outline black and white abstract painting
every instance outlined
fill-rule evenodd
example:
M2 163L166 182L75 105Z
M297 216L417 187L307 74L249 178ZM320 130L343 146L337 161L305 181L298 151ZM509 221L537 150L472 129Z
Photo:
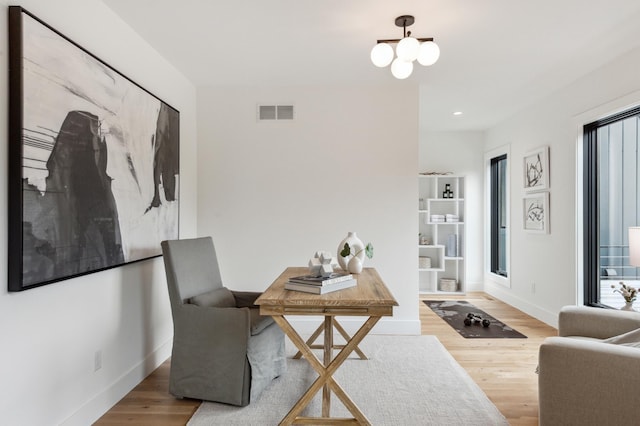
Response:
M526 154L523 161L524 173L523 178L525 191L531 192L550 188L549 187L549 146L543 146Z
M10 6L9 11L10 110L9 115L9 291L19 291L160 255L160 241L178 237L179 207L179 112L145 90L20 7Z
M536 233L549 233L549 192L545 191L524 196L523 201L523 225L525 231Z

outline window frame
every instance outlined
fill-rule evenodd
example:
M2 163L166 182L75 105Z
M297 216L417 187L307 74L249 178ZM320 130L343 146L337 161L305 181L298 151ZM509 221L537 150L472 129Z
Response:
M511 237L511 193L511 177L509 159L511 155L510 150L510 143L494 148L484 153L485 174L484 179L485 218L484 223L484 271L485 285L497 285L496 290L500 288L511 288L510 273L510 263L511 257L510 253ZM506 200L506 215L507 229L505 238L506 242L505 252L506 256L506 266L507 276L499 275L491 271L491 208L491 159L507 154L507 161L505 170L506 180L505 190Z
M598 153L598 129L611 124L640 114L640 106L637 106L583 125L582 144L582 219L583 243L582 254L583 304L587 306L606 307L600 300L600 223L599 200L600 189Z
M500 229L504 228L508 236L508 222L506 218L508 210L507 197L506 198L507 188L507 180L506 173L508 166L508 157L506 153L490 159L490 237L490 272L505 278L509 278L509 270L500 270ZM505 161L503 172L505 174L504 183L504 194L500 189L500 162ZM507 261L506 238L505 240L505 255L504 264L508 265Z

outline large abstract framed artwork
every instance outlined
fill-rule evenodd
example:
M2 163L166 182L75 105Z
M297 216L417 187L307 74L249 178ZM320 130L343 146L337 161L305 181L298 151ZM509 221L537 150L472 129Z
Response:
M160 244L161 240L178 238L179 208L179 112L150 93L22 8L13 5L9 9L9 210L8 283L9 291L19 291L161 255Z

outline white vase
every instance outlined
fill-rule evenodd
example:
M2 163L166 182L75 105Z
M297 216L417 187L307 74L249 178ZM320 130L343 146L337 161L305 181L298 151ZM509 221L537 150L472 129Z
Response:
M621 310L628 311L635 311L633 307L633 302L625 302L625 304L621 309Z
M348 235L340 243L337 250L337 256L338 262L340 266L343 270L348 270L348 262L352 255L345 257L347 258L341 256L340 253L344 247L345 243L348 243L351 249L351 254L359 252L356 257L360 258L360 263L362 264L365 255L363 242L358 238L355 232L348 232Z
M353 274L357 274L361 273L363 268L363 264L359 257L353 257L349 260L348 265L348 272Z

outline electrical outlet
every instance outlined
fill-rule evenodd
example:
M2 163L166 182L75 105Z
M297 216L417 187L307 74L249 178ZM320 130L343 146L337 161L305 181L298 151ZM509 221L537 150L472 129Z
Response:
M94 373L102 368L102 352L103 351L99 350L95 352L94 357Z
M536 284L535 282L531 282L531 293L535 294L536 290Z

